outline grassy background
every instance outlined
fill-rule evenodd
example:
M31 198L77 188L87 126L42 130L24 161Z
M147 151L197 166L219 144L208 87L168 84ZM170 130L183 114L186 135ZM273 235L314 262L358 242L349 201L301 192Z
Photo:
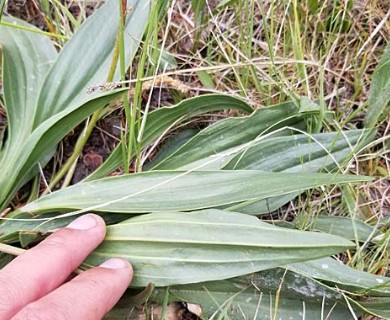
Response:
M208 1L193 1L198 6L191 6L191 0L170 1L164 8L165 1L156 1L146 36L134 65L128 73L126 78L133 84L131 102L136 113L179 102L185 98L209 92L225 93L242 97L251 104L258 108L304 96L319 103L323 112L323 126L313 126L313 131L331 131L342 129L362 128L372 74L390 38L390 2L386 0L317 0L263 1L252 0ZM389 114L377 123L377 137L370 147L357 155L347 166L347 171L355 173L379 177L374 182L363 184L353 189L349 187L328 189L321 193L309 192L271 216L275 218L300 218L302 228L306 228L307 217L321 213L354 216L374 224L390 215L390 199ZM86 17L92 13L103 1L84 1L33 0L29 1L8 0L5 12L19 17L56 36L55 40L60 48ZM358 269L382 275L389 274L388 237L368 252L359 247L353 256L345 257L345 262ZM191 126L203 127L223 117L235 116L235 113L217 113L204 118L192 120ZM101 139L115 143L120 137L105 129L103 122L99 122L95 129ZM120 103L108 117L114 124L118 120L124 127L130 118L122 111ZM68 155L57 155L53 171L60 167ZM95 139L86 146L82 159L91 154L89 148L101 142ZM73 147L74 140L71 135L62 145L65 150ZM0 106L0 129L5 125L5 112ZM142 163L136 162L131 170L142 170ZM148 79L144 84L134 84L136 79ZM85 161L78 161L79 166L85 165ZM144 158L145 154L139 154L138 159Z

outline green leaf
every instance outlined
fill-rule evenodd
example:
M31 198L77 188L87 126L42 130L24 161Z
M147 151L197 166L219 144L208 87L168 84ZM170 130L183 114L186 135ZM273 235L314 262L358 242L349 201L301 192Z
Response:
M203 113L221 110L237 110L245 112L252 112L252 108L247 103L240 99L226 95L214 94L209 94L187 99L172 107L165 107L149 113L141 143L141 147L144 148L157 139L167 131L178 123L189 118L199 115ZM93 173L84 180L88 181L97 179L105 176L119 167L122 163L122 145L119 143L106 162Z
M203 281L223 279L272 268L296 261L304 261L336 253L351 247L352 243L342 238L325 234L307 232L275 227L260 221L255 217L237 213L217 210L205 210L205 211L186 213L155 213L139 216L108 227L105 241L85 260L84 265L90 267L98 265L109 257L120 257L130 260L135 270L132 286L145 286L149 283L153 283L157 286L163 286L177 284L194 283Z
M144 213L155 211L186 210L202 209L240 202L252 199L257 200L324 185L365 181L371 181L369 177L346 175L320 174L272 173L247 170L248 171L229 171L198 171L194 172L178 171L156 171L113 177L82 183L54 192L24 206L16 211L37 214L47 212L73 210L105 212Z
M50 69L33 71L32 75L36 77L38 85L32 91L32 98L8 101L7 97L12 93L17 96L19 92L15 94L13 90L9 94L5 94L7 111L18 114L18 103L22 103L24 109L29 111L20 118L14 117L19 126L18 130L23 132L17 142L12 141L12 148L8 148L1 154L0 165L4 173L0 178L0 211L7 206L17 190L30 179L37 163L41 161L44 166L56 144L71 130L93 112L110 102L117 92L96 92L88 95L87 89L90 85L103 83L107 77L112 58L119 17L119 1L111 0L93 14L67 43ZM47 55L42 62L39 50L47 50L47 38L17 30L9 31L7 46L11 48L18 61L6 65L10 68L4 71L10 76L4 79L5 86L15 83L23 89L30 88L25 82L27 70L23 70L24 60L27 60L29 68L47 63ZM149 1L130 0L127 4L133 8L126 20L126 32L130 35L126 41L126 61L127 65L131 62L139 43L146 25L149 9ZM20 36L21 42L26 48L16 46L11 40L14 32ZM35 43L29 43L29 37L39 37L46 40L37 41L38 49L34 49ZM31 56L31 51L37 54Z
M326 171L341 167L342 168L349 159L366 145L374 138L375 134L374 130L350 130L352 131L315 134L311 135L307 134L299 134L286 136L276 137L271 136L259 141L255 141L242 151L233 157L223 169L256 170L279 172L309 172ZM256 202L251 201L235 207L234 210L245 213L257 215L272 212L296 197L299 193L293 193L280 197L267 199Z
M293 264L286 267L286 268L304 276L316 279L327 284L334 286L352 293L362 295L367 294L371 296L390 297L390 278L375 275L365 272L353 269L331 258L325 258L316 260Z
M203 130L187 143L157 165L153 169L164 170L179 169L187 169L194 168L202 164L206 163L220 153L252 141L260 135L272 132L287 125L291 126L295 125L301 121L300 115L297 108L292 102L282 104L258 110L248 117L230 118L220 121ZM212 166L206 166L207 169L214 169L222 164L216 163ZM226 156L222 163L226 162Z
M358 296L354 299L348 298L349 302L354 306L366 312L380 317L389 318L390 315L388 306L390 302L390 278L379 276L353 269L331 258L320 259L293 264L286 267L286 268L306 277L314 278L329 286L336 287L342 290L346 293L352 293L352 297Z
M203 317L208 318L219 316L226 319L322 319L325 315L326 319L340 320L353 319L347 307L343 303L343 297L336 290L328 288L317 281L278 268L259 272L253 274L220 281L215 281L196 284L174 286L169 288L169 302L181 301L200 305ZM161 304L165 294L165 288L156 288L150 300ZM278 289L280 296L276 297Z
M206 8L206 1L204 0L192 0L191 3L192 11L194 12L195 18L195 26L198 27L202 22L204 15L204 11Z
M195 30L194 37L194 47L196 48L198 44L201 32L200 26L204 23L205 14L205 10L207 10L208 5L206 1L207 0L192 0L191 2L191 6L192 10L194 13Z
M0 25L0 43L3 56L2 77L3 81L5 105L7 112L7 122L8 122L6 147L10 153L14 152L15 148L19 148L30 134L32 130L32 120L37 111L36 104L39 92L41 88L46 75L57 57L57 53L49 38L35 33L31 33L17 29ZM3 19L8 22L32 28L34 27L20 20L3 17ZM4 156L5 149L0 155Z
M72 107L87 99L91 100L95 98L93 94L88 93L88 87L104 84L109 72L118 28L119 14L119 1L111 0L106 3L84 22L72 38L67 42L45 80L38 102L39 108L34 121L35 127L53 115L64 109ZM125 48L126 66L129 66L137 50L148 20L150 1L138 0L127 0L127 6L133 9L127 15L125 33ZM119 66L118 65L114 79L119 81L120 77Z
M28 236L35 235L33 238L37 237L41 234L54 231L64 227L77 218L79 216L71 216L59 218L57 213L49 213L43 214L33 217L29 214L23 213L17 215L9 214L8 218L18 219L16 220L7 220L0 224L0 243L14 243L20 240L26 244L30 243L23 234L28 234ZM101 213L100 215L105 221L106 225L117 223L128 218L128 217L122 214L108 213Z
M354 240L364 242L369 240L382 233L373 227L360 220L355 219L347 217L333 216L318 215L313 217L309 223L309 230L315 231L316 230L340 236L350 240ZM299 220L295 222L299 225Z
M299 134L277 137L270 136L266 139L255 141L244 150L235 156L223 169L258 170L277 172L314 172L326 169L330 170L338 167L342 167L345 160L349 160L363 145L372 140L375 132L364 130L352 130L348 131L314 134Z
M368 110L365 119L365 126L369 128L375 127L382 117L388 115L390 111L390 80L389 76L390 72L390 42L387 46L379 64L375 70L372 80L371 86L371 90L368 101Z
M13 173L13 175L9 174L4 174L0 175L0 186L3 186L0 190L0 208L6 206L20 186L26 181L26 178L34 167L43 157L46 154L71 130L84 119L105 104L109 102L116 96L120 96L121 90L107 93L100 93L100 97L82 104L64 110L47 120L32 132L29 137L24 143L20 145L18 151L12 154L8 154L2 163L2 169L4 173Z

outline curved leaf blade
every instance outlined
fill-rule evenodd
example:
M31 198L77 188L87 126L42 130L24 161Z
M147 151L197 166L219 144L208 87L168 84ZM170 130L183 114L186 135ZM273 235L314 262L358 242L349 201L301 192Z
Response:
M2 48L3 59L2 76L3 82L5 106L7 111L7 120L8 124L7 133L7 147L13 149L20 146L29 135L33 128L33 119L37 109L36 104L38 96L47 73L57 57L57 53L49 38L46 36L0 25L0 44ZM4 17L3 19L8 22L33 28L35 27L23 21L17 19Z
M156 211L176 211L202 209L240 202L253 199L257 200L327 184L347 183L372 180L368 177L345 175L321 174L272 173L246 170L247 171L229 171L197 171L193 172L171 171L155 171L107 178L78 184L52 193L34 201L17 210L17 212L27 212L37 214L46 212L76 210L83 212L93 210L99 212L145 213Z
M365 272L353 269L331 258L324 258L302 263L293 264L286 267L288 269L305 276L317 279L320 281L331 285L355 294L384 297L390 297L390 278L375 275Z
M6 206L13 197L18 188L22 186L30 175L31 171L43 157L42 155L48 154L67 133L80 123L88 116L105 104L111 101L115 96L119 96L123 90L106 93L101 93L100 96L79 105L76 105L61 112L50 118L35 129L19 148L12 153L7 155L2 167L3 172L8 174L0 175L0 184L2 188L0 190L0 209ZM12 171L13 175L10 174Z
M227 95L209 94L187 99L172 107L164 107L149 113L141 143L141 147L144 148L158 138L179 121L185 120L203 113L222 110L235 110L251 113L253 110L247 103L240 99ZM103 177L115 170L122 164L122 146L120 142L105 163L84 180L89 181ZM135 132L138 136L138 131Z
M174 153L167 157L157 165L150 170L192 169L202 163L207 162L208 158L225 151L251 141L262 134L271 132L287 125L293 126L301 121L298 107L291 102L290 102L258 110L249 116L237 118L231 118L219 121L203 130Z
M223 169L258 170L276 172L308 172L327 171L344 167L345 163L351 159L354 154L359 151L373 139L375 135L375 130L352 130L348 131L315 134L309 135L301 134L277 137L271 137L254 143L244 150L233 157ZM234 210L244 213L258 215L272 212L295 198L300 193L293 193L279 197L253 202L243 203L240 207L236 206Z
M276 227L259 221L257 218L242 214L217 210L205 210L205 211L186 213L154 213L133 218L112 226L107 227L107 234L104 242L84 262L84 266L96 266L109 257L121 257L129 260L133 264L135 272L132 286L145 286L149 283L153 283L157 286L191 283L228 278L271 268L287 264L292 261L303 261L340 252L352 246L351 242L339 237L318 233L305 232Z
M318 215L313 217L309 224L309 230L316 230L340 236L350 240L354 240L362 242L368 241L373 238L383 233L372 226L360 220L348 217L332 216Z
M54 114L88 99L95 99L94 94L88 94L88 87L105 83L108 75L116 39L119 17L119 1L111 0L106 3L81 25L73 37L69 40L61 51L59 56L46 78L38 100L39 110L35 118L34 127L36 127ZM148 21L150 0L127 0L127 6L133 9L127 14L125 30L125 48L126 66L129 66L137 50ZM120 73L118 65L114 79L118 81Z
M372 140L374 133L372 130L352 130L348 131L313 134L299 134L277 137L271 137L254 143L234 157L224 168L230 170L234 169L243 170L259 170L277 172L315 172L326 169L330 170L338 167L342 167L344 161L349 159L365 144Z

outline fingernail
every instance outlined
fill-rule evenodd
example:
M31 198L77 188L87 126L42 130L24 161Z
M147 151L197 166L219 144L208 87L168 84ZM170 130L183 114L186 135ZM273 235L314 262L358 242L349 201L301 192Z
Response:
M96 226L97 222L94 216L90 214L87 214L78 218L72 222L67 226L67 228L81 230L87 230L92 228Z
M115 258L111 259L110 259L101 264L100 267L111 269L122 269L126 267L128 267L128 263L125 261L121 259Z

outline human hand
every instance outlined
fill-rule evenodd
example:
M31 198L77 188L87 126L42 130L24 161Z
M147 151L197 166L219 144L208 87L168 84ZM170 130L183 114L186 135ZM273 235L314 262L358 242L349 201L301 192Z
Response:
M35 247L22 254L0 270L0 320L39 320L95 320L100 319L114 306L126 289L131 281L133 273L131 266L128 262L120 259L110 259L98 267L86 271L68 282L64 283L71 274L94 249L103 241L105 234L105 224L102 218L93 214L87 214L77 219L65 228L55 232Z

